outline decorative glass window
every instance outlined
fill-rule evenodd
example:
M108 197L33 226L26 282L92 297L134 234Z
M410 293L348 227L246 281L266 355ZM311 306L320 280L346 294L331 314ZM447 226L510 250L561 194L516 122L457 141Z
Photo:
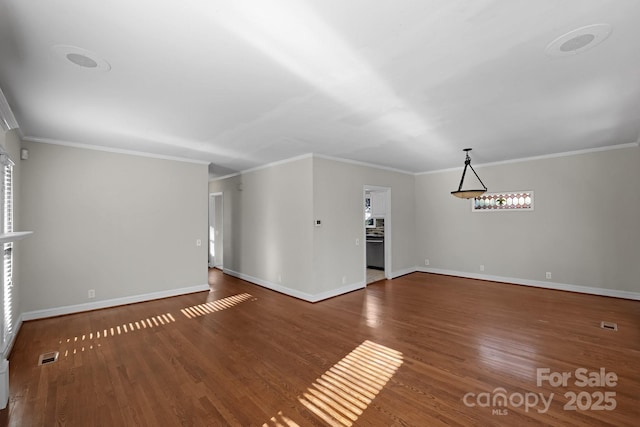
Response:
M475 212L498 211L510 210L511 211L531 211L534 207L534 195L533 191L519 191L517 192L485 193L483 195L472 200L472 211Z

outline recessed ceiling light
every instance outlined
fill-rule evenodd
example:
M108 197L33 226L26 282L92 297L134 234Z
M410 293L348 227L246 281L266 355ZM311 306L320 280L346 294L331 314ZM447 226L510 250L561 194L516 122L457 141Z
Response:
M73 63L79 66L87 68L96 68L98 64L96 61L87 56L75 53L70 53L66 55L67 59Z
M547 55L556 57L561 56L572 56L581 53L598 45L608 38L612 31L611 25L603 23L601 24L595 24L579 28L571 31L557 38L547 45L545 52Z
M85 49L73 46L65 45L57 45L52 48L56 55L61 58L68 64L70 63L82 68L106 72L110 70L111 68L110 64L105 60L101 58L96 54Z

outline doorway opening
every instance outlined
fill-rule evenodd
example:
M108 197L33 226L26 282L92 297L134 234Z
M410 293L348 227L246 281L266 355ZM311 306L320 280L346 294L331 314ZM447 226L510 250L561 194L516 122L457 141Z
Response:
M369 185L365 185L363 193L364 195L364 239L365 279L367 284L380 280L391 278L391 244L392 240L391 227L391 188Z
M209 237L208 264L210 268L214 268L223 269L223 193L211 193L209 196Z

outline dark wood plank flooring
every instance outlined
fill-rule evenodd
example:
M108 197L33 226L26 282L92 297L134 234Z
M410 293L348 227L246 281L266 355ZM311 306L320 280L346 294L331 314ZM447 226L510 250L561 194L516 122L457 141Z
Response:
M312 305L210 270L211 291L202 293L23 323L10 358L10 402L0 421L9 426L350 426L488 426L493 425L516 426L637 426L640 419L640 302L420 273L375 283L364 289ZM576 386L576 370L582 368L595 377L601 368L618 375L615 385ZM537 384L537 368L548 368L550 373L571 372L567 385ZM57 362L37 367L39 354L51 351L61 352ZM617 322L619 331L600 329L601 320ZM573 391L577 398L577 410L565 410ZM539 399L534 406L534 396L551 400L547 412ZM602 410L590 409L599 399Z

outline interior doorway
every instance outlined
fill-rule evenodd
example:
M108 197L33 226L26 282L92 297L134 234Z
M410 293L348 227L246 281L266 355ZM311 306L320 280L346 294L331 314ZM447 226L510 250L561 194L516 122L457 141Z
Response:
M208 263L210 268L214 268L223 269L223 197L223 193L211 193L209 196L209 251L209 262Z
M367 284L380 280L391 278L391 244L392 240L391 219L391 188L369 185L364 185L364 237L365 280Z

